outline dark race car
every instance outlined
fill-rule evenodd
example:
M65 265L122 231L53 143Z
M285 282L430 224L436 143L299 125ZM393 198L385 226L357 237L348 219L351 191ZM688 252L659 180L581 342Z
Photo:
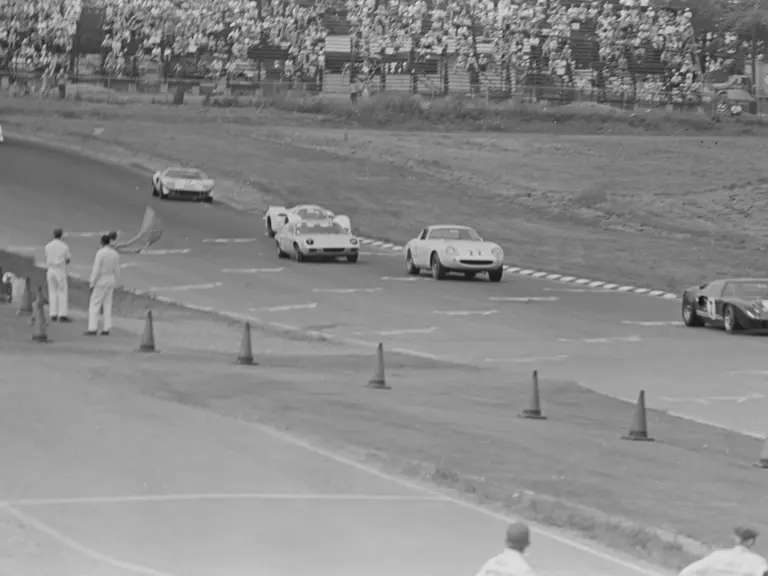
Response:
M682 296L682 316L686 327L722 327L729 333L744 331L753 332L768 331L768 278L739 278L717 280L686 289Z

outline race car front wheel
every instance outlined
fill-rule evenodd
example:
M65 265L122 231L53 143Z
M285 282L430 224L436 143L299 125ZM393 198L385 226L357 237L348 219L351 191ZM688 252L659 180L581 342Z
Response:
M266 221L265 228L266 226L266 233L269 238L273 238L275 236L275 232L273 231L272 226L271 218L267 218Z
M407 274L412 275L419 275L420 269L416 267L413 261L412 255L410 251L408 251L406 257L406 270Z
M736 316L734 308L730 305L726 305L723 311L724 327L726 332L731 334L738 331L741 327Z
M294 250L297 262L303 262L305 261L305 257L298 244L294 244Z
M705 324L695 311L694 303L684 298L682 306L682 316L685 327L700 327Z
M440 280L445 278L447 272L441 263L438 254L434 253L431 259L431 266L433 278L436 280Z
M489 271L489 281L494 283L499 282L501 281L503 274L503 268L498 268L500 269L496 270Z
M288 253L287 255L282 249L279 242L276 242L276 245L278 258L284 259L288 257Z

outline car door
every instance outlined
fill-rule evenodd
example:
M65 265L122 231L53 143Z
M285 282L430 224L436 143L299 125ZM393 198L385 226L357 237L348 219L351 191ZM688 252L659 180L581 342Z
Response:
M424 228L420 233L418 237L411 242L411 255L415 266L422 266L426 265L424 261L425 255L424 243L428 233L428 229Z
M289 225L283 226L277 234L278 242L280 243L280 247L284 252L288 252L292 250L291 241L292 232L294 225L290 223Z
M698 299L698 308L697 313L702 317L712 322L717 322L722 321L723 304L722 295L724 288L724 283L720 281L709 283L701 292Z

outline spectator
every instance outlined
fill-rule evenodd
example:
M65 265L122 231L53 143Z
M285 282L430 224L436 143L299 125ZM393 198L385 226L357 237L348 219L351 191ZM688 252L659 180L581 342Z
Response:
M68 279L66 267L71 261L71 255L69 247L62 239L63 233L62 229L58 228L53 231L54 239L45 246L47 273L47 279L50 315L51 321L68 322L72 321L68 318Z
M738 526L734 531L737 539L737 545L732 548L717 550L706 557L689 565L681 571L679 576L768 576L768 563L765 558L755 553L751 549L754 545L759 534L756 530Z
M521 522L514 522L506 530L506 549L500 554L487 561L475 576L535 576L534 571L523 557L524 552L530 546L530 531L527 525Z

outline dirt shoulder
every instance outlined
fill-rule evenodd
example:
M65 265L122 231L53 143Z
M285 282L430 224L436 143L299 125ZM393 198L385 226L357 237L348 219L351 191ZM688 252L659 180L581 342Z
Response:
M768 152L768 139L748 136L738 137L710 133L693 137L672 136L602 135L545 134L482 132L383 131L314 115L285 113L275 109L170 107L147 104L108 105L5 99L1 120L6 129L41 136L51 134L84 150L150 160L197 165L216 176L227 196L243 207L260 210L270 203L321 202L347 214L363 234L403 243L427 223L455 221L476 226L483 235L504 245L510 264L590 278L674 291L714 275L763 275L765 251L768 247L766 197L768 182L761 160Z

